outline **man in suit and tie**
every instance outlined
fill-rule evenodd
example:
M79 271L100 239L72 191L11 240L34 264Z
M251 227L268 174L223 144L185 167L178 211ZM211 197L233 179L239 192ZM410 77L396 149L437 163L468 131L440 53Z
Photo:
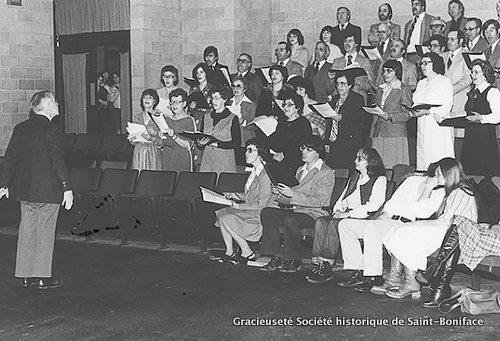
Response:
M245 93L245 94L252 102L257 103L259 97L261 92L262 92L263 84L259 77L254 73L251 72L252 64L252 56L247 53L241 53L238 58L236 62L237 68L237 72L230 76L232 82L238 76L244 77L248 83L248 88Z
M38 289L55 288L61 286L64 282L52 278L52 261L55 239L55 230L59 209L62 204L68 210L72 207L73 201L69 172L65 164L61 142L62 135L58 126L51 122L59 113L58 105L51 91L41 91L34 94L29 102L30 112L29 119L16 125L14 129L4 157L3 169L0 175L0 198L11 195L20 201L21 213L17 250L15 277L23 278L25 288L34 287Z
M406 43L401 39L393 39L391 48L390 53L390 58L399 61L402 65L403 72L402 77L402 83L406 84L413 92L416 88L417 80L417 70L415 64L409 62L403 58L403 57L406 52ZM378 88L378 86L384 83L383 77L379 70L376 84Z
M363 56L358 52L360 43L360 41L356 40L355 36L351 35L346 37L344 41L344 47L345 53L344 57L340 57L335 59L332 64L332 69L337 70L342 70L348 67L356 66L358 65L366 71L366 75L356 77L354 83L353 91L354 91L362 95L366 105L369 92L372 92L374 78L372 68L369 59Z
M430 36L438 35L445 36L445 34L446 22L440 17L438 16L434 18L429 26L430 30Z
M322 207L328 207L335 180L334 171L324 162L325 152L320 136L310 136L304 140L300 148L304 166L297 168L296 177L299 184L293 187L277 183L272 202L278 202L280 206L292 206L293 209L269 207L263 209L260 216L263 229L261 254L273 256L268 264L260 270L269 272L278 270L282 272L295 272L302 267L301 254L301 228L313 228L316 218L328 214ZM280 227L284 228L285 246L283 253L280 240Z
M305 70L305 78L310 80L314 86L316 98L314 99L318 102L326 102L327 98L330 93L330 90L328 86L329 79L328 74L332 64L326 61L330 52L327 44L321 41L316 43L314 58L315 56L314 63L308 66Z
M385 61L390 58L390 53L392 45L391 29L388 24L384 23L380 23L377 28L377 34L379 37L379 42L377 46L377 49L382 59L376 60L372 60L370 61L372 65L372 69L375 73L379 69L381 64Z
M370 31L368 34L368 43L372 46L378 46L380 41L377 32L380 24L384 23L388 25L391 32L390 36L393 38L399 38L401 35L401 26L392 22L392 9L391 5L387 3L384 3L378 7L378 19L381 21L378 23L370 25Z
M351 15L350 10L346 7L341 6L337 10L337 17L338 25L333 28L333 43L338 46L341 50L342 54L345 54L344 41L347 36L354 36L356 41L361 42L361 27L357 26L350 23Z
M478 18L469 18L466 23L464 29L467 39L467 46L469 51L474 52L481 52L485 50L488 46L488 41L481 35L482 25L482 21Z
M290 60L291 52L291 45L284 41L280 42L275 50L275 54L277 61L275 64L283 66L287 69L288 73L288 79L284 81L286 81L296 76L303 76L303 69L301 64L295 61Z
M447 36L448 32L453 31L463 31L468 18L464 17L465 9L463 3L459 0L450 0L448 6L448 12L452 19L446 23L444 35Z
M223 85L230 86L228 78L229 76L229 69L227 65L220 64L218 61L219 59L218 49L213 46L209 46L205 48L203 55L205 63L208 65L213 72L213 76L212 79L214 83L213 85Z
M406 59L415 64L417 57L415 45L421 45L430 38L430 31L429 26L433 20L433 16L426 14L426 0L411 0L413 18L405 24L404 31L404 40L407 45L407 50Z
M484 51L486 55L487 59L495 70L500 70L500 48L499 44L500 34L500 24L497 20L491 19L486 21L483 25L483 29L484 35L489 44L489 45ZM500 89L500 79L496 78L495 86Z
M441 56L445 63L445 76L450 79L453 86L453 105L451 115L453 117L461 115L465 113L465 104L467 100L467 94L470 90L470 86L472 81L470 72L464 60L462 55L465 38L463 31L449 31L447 38L447 46L449 51L444 52Z

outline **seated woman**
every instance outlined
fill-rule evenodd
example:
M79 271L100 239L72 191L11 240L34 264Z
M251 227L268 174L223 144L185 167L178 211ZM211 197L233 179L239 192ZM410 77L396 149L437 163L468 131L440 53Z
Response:
M320 137L324 140L326 127L326 122L325 118L310 108L309 105L318 103L314 100L315 96L315 91L313 83L311 81L300 76L297 76L292 79L290 83L294 86L296 93L302 97L304 101L304 107L302 116L306 118L311 125L312 130L312 134Z
M407 107L412 107L412 96L410 88L401 82L403 72L401 63L396 60L386 60L382 66L381 70L384 80L384 84L380 85L376 95L376 101L377 105L381 110L378 115L373 118L371 135L372 141L372 146L378 150L386 167L391 170L396 164L409 164L409 153L406 123L411 116Z
M390 254L394 256L391 261L402 263L404 269L405 279L401 287L387 290L386 295L393 298L403 298L420 291L420 287L415 278L418 269L425 270L427 263L427 257L439 248L454 216L457 215L465 217L473 221L477 221L477 206L472 187L469 180L463 172L460 162L452 158L444 158L439 161L435 178L435 186L444 186L446 195L437 214L439 218L432 220L425 220L413 222L391 229L384 238L383 243Z
M300 148L302 141L312 135L311 125L307 119L301 115L304 107L304 101L297 93L290 93L289 96L285 96L283 103L283 111L287 121L279 121L275 132L268 137L266 145L272 150L274 160L282 164L286 168L293 173L303 164L302 155Z
M188 95L184 89L173 89L169 94L170 106L173 116L171 117L166 116L165 119L170 129L160 134L161 140L157 144L161 151L162 170L170 170L179 172L184 171L193 171L193 160L191 150L193 143L189 140L179 136L176 134L186 131L195 131L195 124L194 120L187 112L187 99Z
M310 58L308 49L304 45L304 37L302 33L299 29L294 28L288 32L287 37L287 41L291 46L291 53L290 60L295 61L302 65L303 71L309 64L309 60Z
M179 76L178 71L176 67L172 65L166 65L161 69L160 76L160 82L162 83L163 87L157 90L160 100L159 104L157 108L165 116L171 116L172 114L169 103L170 100L169 97L170 92L176 89L179 81Z
M242 147L237 149L236 158L237 164L244 164L244 159L243 142L255 137L255 126L252 125L247 128L248 124L255 118L256 104L247 97L245 93L248 88L248 82L245 77L237 75L233 80L232 85L233 97L230 105L226 106L230 111L238 117L240 123Z
M271 79L271 84L264 88L257 103L256 116L274 116L279 120L284 120L285 118L281 110L277 105L276 100L284 100L284 98L294 92L293 87L286 83L288 76L288 71L284 66L278 65L272 65L269 70L269 75Z
M248 245L247 241L256 242L260 240L262 233L262 225L260 219L260 211L268 205L272 196L271 189L271 182L264 168L263 160L267 157L267 152L259 142L255 139L251 139L246 142L246 152L245 150L246 163L252 165L252 169L249 177L245 185L244 193L225 193L226 198L233 200L243 201L243 203L234 203L231 207L227 207L216 211L217 220L215 225L219 227L226 247L226 252L219 262L245 263L250 260L255 260L255 254ZM241 249L241 259L237 259L236 254L233 249L233 239L238 244Z
M387 181L385 175L385 167L379 154L374 148L364 147L359 150L356 159L354 160L356 172L349 180L339 199L335 204L333 208L332 216L326 216L318 218L315 223L315 227L312 256L313 258L312 263L319 264L319 268L310 275L305 276L307 280L312 283L320 283L333 279L333 274L332 270L339 248L339 242L338 223L341 219L350 218L364 219L370 216L370 213L375 212L381 207L385 200Z
M225 86L216 86L212 88L210 96L213 111L202 118L201 131L218 139L214 143L207 137L198 140L197 144L200 149L203 149L203 153L200 170L202 172L214 172L218 173L225 172L236 172L235 149L240 147L241 141L241 132L238 117L230 112L226 107L226 102L231 96L230 90Z
M146 142L141 142L137 141L137 137L131 136L128 137L129 141L134 145L134 150L132 164L132 168L140 171L144 169L149 170L161 170L162 166L160 152L156 143L161 144L161 139L159 136L159 130L157 126L151 118L149 114L155 114L157 113L155 109L159 101L159 97L157 93L154 89L147 89L142 92L140 103L142 111L133 117L133 123L141 124L146 127L147 132L141 136L148 141Z

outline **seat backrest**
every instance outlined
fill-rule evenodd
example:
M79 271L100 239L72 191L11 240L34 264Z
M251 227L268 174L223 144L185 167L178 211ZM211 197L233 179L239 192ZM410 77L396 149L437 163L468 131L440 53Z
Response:
M200 198L201 196L200 186L210 189L215 189L216 182L217 178L217 173L213 172L190 172L184 171L179 174L178 179L174 193L174 197L190 199Z
M385 175L387 179L388 180L392 180L394 172L393 169L386 169L385 171Z
M126 152L133 151L134 147L127 138L129 136L125 134L121 134L123 135L117 135L120 141L119 149L118 151L122 152Z
M63 150L71 150L75 142L77 135L74 133L64 133L62 137L62 146Z
M249 173L220 173L218 179L216 191L220 193L227 192L244 192L244 187L248 178Z
M346 178L346 180L349 176L350 171L349 168L334 168L335 174L335 178Z
M100 145L100 150L104 152L115 152L120 151L121 146L122 142L122 136L120 135L108 135L108 134L103 136L101 146Z
M171 195L174 193L174 189L177 176L177 173L174 171L164 171L142 170L140 173L134 192L134 194L147 195Z
M127 169L127 162L125 161L114 161L104 160L100 162L100 169L106 169L110 168L117 169Z
M348 180L348 178L344 177L339 177L335 176L335 181L330 200L330 205L332 209L333 207L340 197L347 184Z
M98 190L99 193L104 194L115 194L132 193L134 189L135 184L138 174L138 170L114 169L108 168L103 171L103 175Z
M102 135L94 134L80 134L76 136L76 139L74 143L73 150L92 151L98 151L100 147L102 138Z
M76 192L89 191L94 191L98 189L99 183L102 173L101 169L89 168L82 169L80 168L72 168L70 174L72 187Z
M398 164L393 167L393 173L391 178L386 178L395 182L396 187L400 185L407 176L413 174L415 171L415 167L413 166L408 165L404 164Z
M390 199L396 188L396 185L394 181L390 180L387 181L386 194L386 201Z

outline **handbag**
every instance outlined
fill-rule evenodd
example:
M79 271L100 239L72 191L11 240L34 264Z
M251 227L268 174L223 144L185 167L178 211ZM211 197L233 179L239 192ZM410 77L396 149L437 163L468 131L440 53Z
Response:
M442 313L446 314L449 313L460 306L462 312L473 315L476 315L490 313L500 313L500 293L493 289L487 290L475 291L469 288L464 288L449 298L445 300L438 305L438 310Z

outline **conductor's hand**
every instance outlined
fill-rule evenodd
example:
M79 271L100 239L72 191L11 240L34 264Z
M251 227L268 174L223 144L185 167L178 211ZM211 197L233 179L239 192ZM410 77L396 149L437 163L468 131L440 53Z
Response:
M72 208L73 204L73 192L70 190L68 190L63 193L63 199L62 204L66 210L70 210Z
M284 185L286 184L278 183L277 186L278 192L282 195L288 197L292 197L294 193L293 189L291 187Z
M1 199L5 196L7 198L9 198L9 192L8 188L4 187L2 188L0 188L0 199Z

